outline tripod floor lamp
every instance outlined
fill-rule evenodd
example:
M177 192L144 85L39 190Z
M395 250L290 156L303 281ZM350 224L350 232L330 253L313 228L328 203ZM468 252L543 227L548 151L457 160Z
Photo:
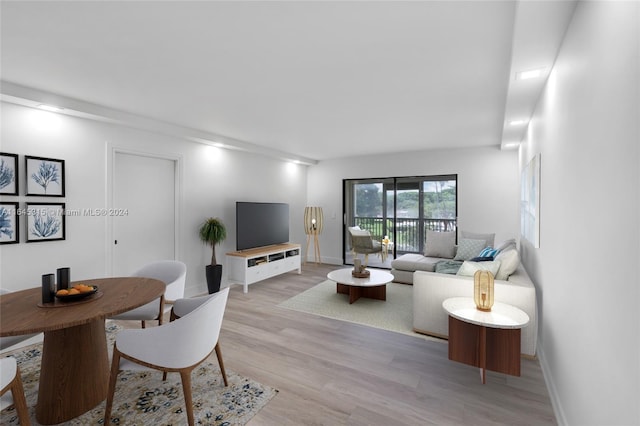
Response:
M314 252L315 262L319 263L321 259L320 252L320 248L318 239L318 235L322 232L323 226L323 212L321 207L305 207L304 216L305 233L307 234L307 240L305 256L305 264L307 261L309 250L309 243L313 237L314 243Z

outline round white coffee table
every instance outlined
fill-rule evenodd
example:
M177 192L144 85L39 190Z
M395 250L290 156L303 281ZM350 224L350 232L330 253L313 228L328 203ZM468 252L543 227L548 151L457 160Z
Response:
M529 316L519 308L503 303L495 302L490 311L481 311L476 308L473 298L464 297L447 298L443 303L443 307L449 316L449 359L460 362L480 368L482 383L486 383L486 369L520 377L521 329L529 323Z
M336 282L337 286L337 293L349 295L349 303L352 304L361 297L370 298L380 300L386 300L386 284L392 281L394 277L389 272L373 269L368 269L370 276L365 278L357 278L352 275L353 268L347 268L332 271L327 274L328 279Z

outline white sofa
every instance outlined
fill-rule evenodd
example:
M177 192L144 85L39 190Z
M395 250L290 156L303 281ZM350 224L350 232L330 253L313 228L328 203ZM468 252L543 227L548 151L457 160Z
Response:
M473 293L474 280L472 276L464 276L422 271L415 271L413 277L413 327L415 332L441 337L448 337L448 316L442 306L443 300L453 297L472 297ZM495 287L494 300L515 306L526 312L530 319L529 324L522 329L521 340L521 353L526 356L535 357L538 329L536 294L535 288L521 263L514 273L509 276L508 281L495 279Z

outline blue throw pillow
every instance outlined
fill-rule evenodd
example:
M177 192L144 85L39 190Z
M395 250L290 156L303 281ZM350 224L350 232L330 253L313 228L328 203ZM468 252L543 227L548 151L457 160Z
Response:
M498 249L494 249L491 247L486 247L479 253L477 257L489 257L493 258L497 255L499 251Z

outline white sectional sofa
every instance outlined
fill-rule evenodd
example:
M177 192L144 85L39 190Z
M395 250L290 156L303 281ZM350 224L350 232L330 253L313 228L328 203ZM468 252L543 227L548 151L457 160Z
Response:
M521 340L521 353L527 356L535 357L538 328L536 296L535 286L520 262L515 239L506 240L494 246L494 234L484 234L467 232L460 230L459 235L454 232L443 232L427 231L424 253L410 253L400 256L391 263L394 282L413 284L413 331L438 337L448 338L448 316L442 306L443 300L453 297L473 297L474 272L479 269L490 270L495 277L495 291L494 300L516 306L528 314L530 323L522 329Z
M473 297L474 280L472 276L464 276L422 271L415 271L413 277L413 327L415 332L440 337L448 337L448 316L442 306L443 300L453 297ZM538 330L536 292L533 284L521 263L514 272L505 280L494 280L495 287L494 300L516 306L529 315L530 323L522 329L521 340L521 354L531 357L535 357Z

